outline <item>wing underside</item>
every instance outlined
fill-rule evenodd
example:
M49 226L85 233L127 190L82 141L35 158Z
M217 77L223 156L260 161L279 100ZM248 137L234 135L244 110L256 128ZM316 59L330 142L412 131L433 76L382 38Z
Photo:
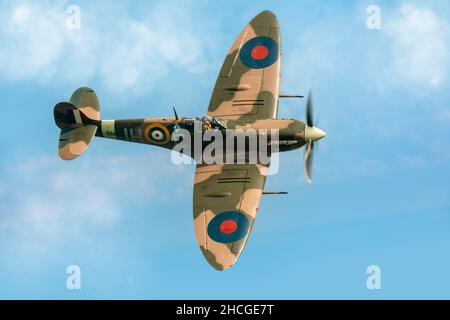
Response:
M213 165L198 165L196 169L193 202L195 232L201 251L209 263L218 270L223 270L232 266L240 255L247 241L255 220L266 178L268 167L260 164L217 164ZM227 125L233 126L233 120L251 122L262 119L273 119L277 117L281 60L280 33L277 19L269 10L256 15L242 31L229 50L217 79L208 109L209 116L228 120Z
M197 239L202 252L209 263L218 270L224 270L233 265L244 248L256 217L266 177L267 167L259 164L223 164L221 165L198 165L196 169L193 200L194 210L194 223Z
M223 64L214 88L208 110L208 115L223 119L251 121L261 119L273 119L277 116L281 60L280 37L279 25L275 16L270 11L264 11L255 17L244 29L235 41L228 53Z

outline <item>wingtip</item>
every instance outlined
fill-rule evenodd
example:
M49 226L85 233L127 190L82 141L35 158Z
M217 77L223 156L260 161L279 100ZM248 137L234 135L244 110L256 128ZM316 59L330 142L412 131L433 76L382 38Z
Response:
M268 10L264 10L260 12L257 16L263 15L267 15L273 17L275 17L275 15L272 11Z
M259 26L263 26L278 27L278 23L276 15L271 11L269 10L264 10L258 14L251 20L250 24L256 27Z
M223 266L219 266L212 264L210 264L214 269L221 272L229 269L234 265L230 264L232 265Z
M214 254L210 251L209 251L202 247L200 247L201 250L204 256L207 261L215 270L220 271L224 271L232 267L236 261L238 257L234 255L226 254Z

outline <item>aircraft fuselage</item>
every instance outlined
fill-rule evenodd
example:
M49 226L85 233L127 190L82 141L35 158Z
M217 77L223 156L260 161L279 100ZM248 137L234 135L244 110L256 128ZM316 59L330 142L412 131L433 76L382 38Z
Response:
M224 152L229 146L229 141L226 137L232 135L234 139L244 138L245 143L245 147L247 151L251 148L250 137L255 136L258 138L257 148L261 147L260 140L263 144L262 138L266 139L269 146L269 150L273 150L273 145L277 143L278 151L282 152L297 149L305 145L304 133L305 131L305 123L292 119L280 119L256 120L253 122L234 120L218 120L223 125L212 123L210 127L205 128L205 124L203 120L199 118L177 118L151 118L116 120L107 120L95 121L95 124L98 128L95 136L106 138L131 142L154 145L168 149L173 149L182 140L173 138L181 136L184 140L186 134L190 135L191 145L193 146L196 139L200 139L202 147L202 151L215 140L206 136L215 136L220 133L223 138L223 144ZM234 152L239 145L235 144ZM276 142L274 135L276 132Z

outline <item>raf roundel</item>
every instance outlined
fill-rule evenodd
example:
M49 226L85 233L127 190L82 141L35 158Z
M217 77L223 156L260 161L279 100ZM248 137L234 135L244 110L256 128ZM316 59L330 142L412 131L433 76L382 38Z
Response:
M220 232L224 234L229 234L233 233L237 230L238 226L237 223L233 220L226 220L222 222L219 227Z
M268 48L262 45L257 45L259 46L255 46L251 51L251 57L256 60L261 60L267 57L269 53Z
M229 243L234 242L240 240L246 236L249 230L249 220L242 212L238 211L225 211L215 216L209 223L207 228L207 232L210 238L215 241L221 243Z
M279 54L279 48L277 43L272 38L263 36L259 36L251 39L245 43L241 49L240 54L240 58L242 63L247 67L253 69L260 69L265 68L271 65L277 61Z
M169 130L163 125L158 123L154 123L147 126L144 133L145 138L148 142L161 145L163 144L167 144L170 140L171 136Z

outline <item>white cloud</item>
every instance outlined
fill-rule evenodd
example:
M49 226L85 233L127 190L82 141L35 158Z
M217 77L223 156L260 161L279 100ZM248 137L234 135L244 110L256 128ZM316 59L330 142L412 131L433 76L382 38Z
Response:
M416 154L414 155L404 154L400 154L398 159L400 164L412 169L420 169L426 166L427 162L425 158L421 155Z
M14 245L19 249L39 253L58 245L61 240L69 237L75 241L91 242L92 234L88 230L100 230L113 227L123 219L122 212L134 212L129 208L139 208L152 199L158 199L159 204L170 201L175 197L188 201L192 198L185 191L192 188L192 175L187 173L188 166L173 166L167 153L151 151L134 155L122 155L98 159L90 159L65 162L55 156L41 155L13 165L10 169L10 178L4 178L9 187L0 192L0 231L2 235L8 235L10 245ZM148 210L148 215L157 214L159 210Z
M49 8L47 11L42 11L37 7L26 4L23 4L9 10L7 15L4 11L1 17L3 22L1 26L0 37L2 44L0 51L0 75L12 81L35 77L45 78L54 71L50 68L44 72L45 68L51 67L63 49L63 33L60 28L54 26L64 22L61 16L57 15L54 9Z
M449 32L449 26L446 20L439 17L432 9L424 9L411 5L404 5L401 6L397 12L388 19L383 29L390 38L393 52L393 61L392 68L394 72L399 74L401 79L420 85L435 87L440 86L442 82L446 80L449 68L449 50L448 46Z
M119 92L131 89L139 91L150 89L152 83L164 77L171 68L182 67L193 73L203 70L208 64L204 59L207 41L197 36L193 29L195 21L183 10L169 4L157 4L139 20L127 18L111 10L111 14L104 10L100 18L94 8L87 5L81 6L81 30L71 29L66 27L68 16L63 4L57 5L44 2L38 4L24 1L17 5L4 6L0 15L0 80L7 81L36 80L42 83L67 83L71 84L87 83L95 79L100 79L102 84L111 91Z

